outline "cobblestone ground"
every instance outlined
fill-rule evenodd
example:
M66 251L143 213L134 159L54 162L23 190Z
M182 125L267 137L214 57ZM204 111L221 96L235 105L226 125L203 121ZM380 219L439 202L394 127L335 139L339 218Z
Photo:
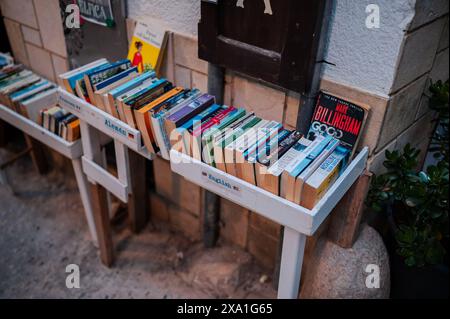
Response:
M240 249L223 244L212 250L204 250L200 243L194 243L161 225L150 224L140 235L132 235L123 224L114 228L114 241L116 249L116 262L112 268L106 268L100 262L96 249L91 242L76 184L73 174L67 174L54 170L42 177L36 173L29 158L25 157L8 168L7 173L17 195L12 194L8 188L0 184L0 298L218 298L273 298L277 295L269 280L261 284L260 279L268 273L257 266L249 255ZM78 264L80 271L80 289L70 289L66 287L66 268L67 264ZM7 151L0 149L0 162L12 154Z

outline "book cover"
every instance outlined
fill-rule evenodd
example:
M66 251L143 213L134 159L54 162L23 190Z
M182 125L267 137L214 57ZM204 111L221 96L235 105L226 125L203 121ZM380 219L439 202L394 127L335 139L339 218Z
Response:
M368 108L360 106L340 98L324 92L320 92L308 134L308 139L314 139L314 136L319 135L329 135L341 141L341 144L349 149L352 155L355 150L363 128L367 114Z
M349 153L348 147L338 146L334 151L307 180L304 185L300 204L307 209L313 209L317 203L325 194L329 188L339 176L345 167Z
M139 72L143 72L147 70L154 70L158 75L163 55L167 40L167 32L164 27L161 27L161 24L150 21L138 21L135 28L134 34L132 38L128 54L128 58L132 63L132 65L138 67Z
M181 109L167 117L165 122L167 134L170 136L171 132L184 123L210 106L215 103L215 97L211 95L207 94L203 94L195 100L190 103Z
M295 180L294 193L294 202L300 205L301 196L303 189L304 182L312 175L332 152L339 146L340 142L334 138L327 146L324 150Z

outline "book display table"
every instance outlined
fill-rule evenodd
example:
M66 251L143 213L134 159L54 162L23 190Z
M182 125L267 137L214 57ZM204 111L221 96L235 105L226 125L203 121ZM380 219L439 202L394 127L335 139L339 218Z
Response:
M206 164L174 150L171 151L171 166L173 171L194 183L216 194L265 217L285 227L281 259L281 264L278 289L278 298L297 298L298 294L306 237L313 235L322 223L358 178L364 171L368 155L368 149L366 146L353 160L314 208L310 210L282 198Z
M81 139L74 142L69 142L44 128L33 121L12 110L5 106L0 104L0 118L35 139L61 154L71 160L85 213L90 233L95 245L97 245L98 239L94 219L87 179L82 170L81 158L83 153Z
M58 88L58 103L61 107L74 114L80 119L80 124L83 154L82 159L82 168L91 184L91 192L95 223L97 229L101 260L106 265L111 265L114 258L114 252L109 221L109 210L106 190L125 203L128 203L128 210L132 231L137 232L145 225L146 211L145 158L152 160L152 156L143 145L140 132L107 113L60 88ZM110 173L103 158L101 150L102 145L101 140L106 136L112 138L114 142L115 154L117 166L117 176Z

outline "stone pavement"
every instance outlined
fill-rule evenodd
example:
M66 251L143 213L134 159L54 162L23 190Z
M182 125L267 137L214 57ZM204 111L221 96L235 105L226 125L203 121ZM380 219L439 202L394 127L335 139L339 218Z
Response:
M96 249L91 243L82 207L73 174L64 174L55 170L44 176L40 176L34 171L30 158L23 158L8 169L8 174L18 195L13 196L6 187L0 185L0 298L219 298L273 298L277 296L270 281L261 283L260 278L269 273L255 264L249 254L235 247L222 243L216 249L206 250L198 243L192 242L162 225L149 224L139 235L132 235L124 225L114 226L114 241L117 252L116 261L110 270L101 264ZM67 274L65 270L68 264L78 264L80 271L80 289L68 289L65 283ZM0 150L0 158L5 158L6 150Z

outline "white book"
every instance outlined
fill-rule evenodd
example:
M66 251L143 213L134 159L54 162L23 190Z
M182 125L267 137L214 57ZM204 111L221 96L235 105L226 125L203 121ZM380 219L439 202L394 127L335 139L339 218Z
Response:
M302 153L311 143L311 141L303 137L292 147L276 162L268 169L268 173L275 176L280 176L282 173L291 162L296 160Z

